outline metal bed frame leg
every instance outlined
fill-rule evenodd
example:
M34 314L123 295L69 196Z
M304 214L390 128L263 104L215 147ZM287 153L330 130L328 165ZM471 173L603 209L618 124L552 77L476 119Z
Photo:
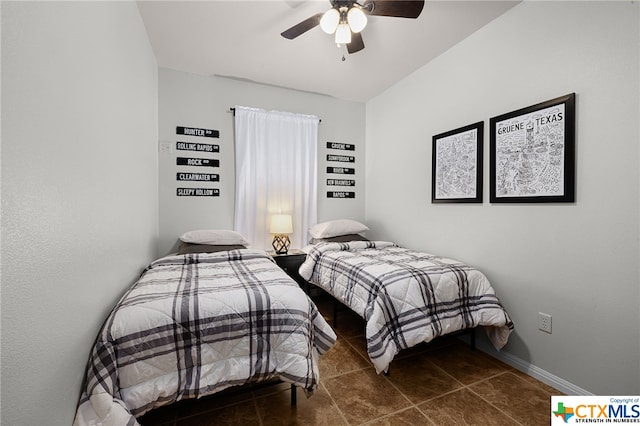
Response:
M471 330L470 339L470 344L471 350L476 350L476 328L474 328Z
M297 406L297 387L293 384L291 384L291 406L293 407Z

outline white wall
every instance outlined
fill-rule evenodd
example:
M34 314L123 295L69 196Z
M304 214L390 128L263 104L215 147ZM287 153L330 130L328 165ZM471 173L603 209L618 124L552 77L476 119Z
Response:
M118 298L156 254L158 228L157 209L157 66L135 3L126 2L3 2L2 6L2 425L68 425L72 422L89 352L101 324Z
M630 2L523 2L367 104L366 215L374 237L394 240L406 246L457 258L479 267L487 274L515 323L515 331L504 351L594 394L638 394L640 390L639 281L639 71L639 4ZM489 118L572 92L577 93L576 122L576 202L571 204L489 204ZM431 204L431 136L481 120L485 121L484 203L480 205ZM553 335L537 331L537 312L553 315ZM391 139L395 144L393 151L388 147Z
M333 141L357 144L357 200L319 200L319 220L344 217L366 218L374 237L391 238L404 245L452 256L475 264L487 273L513 318L517 329L505 351L596 393L638 393L640 353L639 239L640 159L638 151L640 108L640 16L637 3L523 3L366 105L367 161L364 171L365 106L326 97L226 79L160 70L160 77L135 4L122 2L88 3L4 2L2 6L2 302L1 416L4 425L63 425L71 423L90 346L110 307L152 257L169 249L183 230L198 227L232 227L233 217L232 118L227 108L236 104L320 115L320 142ZM577 203L569 205L492 205L488 203L488 130L486 134L484 205L430 205L431 135L458 127L573 91L577 92ZM176 203L175 194L174 152L157 162L158 142L176 143L175 125L210 127L221 131L223 197L206 205ZM554 315L552 336L535 330L538 310ZM324 170L326 151L321 149L320 170ZM158 201L160 205L161 240L158 236ZM322 180L318 193L327 191Z
M235 181L234 130L233 114L228 110L236 105L274 110L317 115L322 121L319 126L318 221L344 217L364 220L364 209L365 107L363 103L340 100L332 97L214 76L203 76L165 69L159 69L159 147L169 145L173 151L160 153L159 168L160 202L160 253L167 253L176 247L179 235L191 229L210 228L233 229ZM356 156L355 171L356 188L347 188L356 192L356 199L326 199L326 177L342 177L338 175L327 175L326 141L356 144L356 152L330 150L332 154L347 154ZM201 185L176 181L176 171L202 171L195 168L176 167L176 156L211 158L220 159L220 168L202 172L219 173L220 184L209 183ZM175 149L177 141L197 142L220 145L220 153L204 155ZM187 126L220 130L220 139L198 137L176 136L176 126ZM178 197L175 190L179 187L203 187L220 189L220 197ZM335 190L346 189L342 187L329 187Z

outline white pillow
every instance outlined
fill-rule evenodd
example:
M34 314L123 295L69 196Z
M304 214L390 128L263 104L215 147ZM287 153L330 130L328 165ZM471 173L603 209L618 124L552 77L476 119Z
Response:
M239 245L248 246L248 243L242 235L232 230L223 230L205 229L203 230L195 230L184 233L180 236L180 240L186 243L217 245Z
M367 226L354 220L346 219L340 219L325 222L314 225L309 232L312 238L327 238L351 234L358 234L370 230Z

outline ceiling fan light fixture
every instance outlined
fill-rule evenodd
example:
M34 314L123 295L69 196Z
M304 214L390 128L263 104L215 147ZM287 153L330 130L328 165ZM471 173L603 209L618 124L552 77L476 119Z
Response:
M367 25L368 15L383 17L412 18L418 18L422 13L426 0L330 0L331 10L317 13L282 32L281 36L290 40L294 39L319 25L326 34L334 34L335 42L340 49L342 45L346 45L346 51L350 54L358 52L365 48L364 42L360 33Z
M352 32L358 33L362 31L366 27L367 23L367 17L361 9L357 7L352 7L347 14L347 20Z
M340 23L337 27L335 34L335 44L349 44L351 41L351 29L347 23Z
M340 21L340 14L338 10L332 8L325 12L320 21L320 26L323 31L328 34L333 34L336 30Z

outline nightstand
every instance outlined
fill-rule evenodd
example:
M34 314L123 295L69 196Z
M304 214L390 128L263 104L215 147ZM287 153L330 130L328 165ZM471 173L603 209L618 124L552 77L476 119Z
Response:
M277 254L272 251L267 253L273 257L277 265L287 273L290 277L294 279L307 294L309 293L309 285L300 275L298 271L300 267L306 258L306 253L300 250L290 250L285 254Z

